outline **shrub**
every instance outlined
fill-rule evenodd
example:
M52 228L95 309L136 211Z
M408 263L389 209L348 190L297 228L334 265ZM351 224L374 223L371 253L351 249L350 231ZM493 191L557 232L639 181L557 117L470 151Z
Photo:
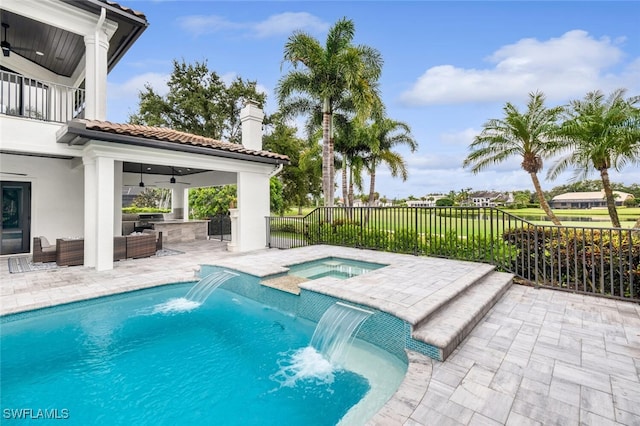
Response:
M525 227L504 231L503 240L518 250L511 266L511 271L527 279L556 287L616 296L640 298L640 234L628 232L615 232L593 229L588 230L565 228Z
M151 207L125 207L123 208L122 209L122 213L128 214L137 213L170 213L172 209L163 209Z

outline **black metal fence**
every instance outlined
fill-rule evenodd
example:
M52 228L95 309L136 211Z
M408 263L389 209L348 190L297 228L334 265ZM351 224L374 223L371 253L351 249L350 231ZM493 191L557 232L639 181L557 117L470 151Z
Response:
M489 207L391 207L377 208L361 207L343 208L339 207L329 208L321 207L302 217L267 217L267 246L274 248L290 248L318 244L335 245L489 263L497 266L501 270L513 273L523 281L535 285L628 300L640 301L640 230L634 229L543 225L535 224L498 209Z
M231 219L229 215L225 214L219 214L209 218L208 229L208 233L209 239L213 239L223 241L231 241Z

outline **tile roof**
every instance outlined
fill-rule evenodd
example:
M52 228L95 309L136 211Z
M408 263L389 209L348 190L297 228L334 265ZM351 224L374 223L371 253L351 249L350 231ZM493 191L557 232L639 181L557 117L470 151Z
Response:
M137 11L125 6L119 4L119 3L109 0L100 0L100 1L118 9L122 11L146 20L146 17L144 13Z
M586 192L570 192L562 194L553 197L553 201L560 201L565 200L565 201L588 200L605 200L605 196L604 189L600 191ZM623 201L630 197L633 197L633 195L625 192L617 191L613 191L614 195L617 195L619 201Z
M249 149L240 144L236 144L217 140L202 136L179 131L167 128L129 124L114 123L107 121L80 119L75 119L73 121L85 124L87 130L116 134L127 136L143 138L147 140L151 140L176 143L177 144L204 147L222 151L231 152L276 160L285 163L289 163L289 158L285 155L274 153L269 151Z

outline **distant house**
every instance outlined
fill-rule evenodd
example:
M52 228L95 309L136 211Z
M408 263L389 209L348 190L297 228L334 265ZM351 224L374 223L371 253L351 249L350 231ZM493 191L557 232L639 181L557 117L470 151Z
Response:
M606 208L605 191L595 191L593 192L571 192L558 195L553 198L550 204L552 208L561 209L578 209L601 208ZM635 197L631 194L619 191L613 191L616 206L621 206L628 199L634 198Z
M409 207L435 207L437 201L448 196L444 195L427 195L424 199L414 200L407 200L405 204Z
M470 204L479 207L491 207L502 206L514 202L512 193L508 192L484 191L478 191L470 194L469 198Z

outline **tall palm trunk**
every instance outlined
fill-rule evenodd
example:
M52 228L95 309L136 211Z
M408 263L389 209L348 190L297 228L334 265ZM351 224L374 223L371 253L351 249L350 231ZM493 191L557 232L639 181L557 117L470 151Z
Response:
M544 197L536 172L529 172L538 198L541 206L545 213L550 219L554 224L554 225L561 226L561 222L555 215Z
M603 189L605 193L605 197L609 214L612 222L612 226L617 228L621 227L615 204L615 200L609 177L607 168L600 168L601 179L603 184Z
M375 163L370 172L370 183L369 196L368 205L373 208L375 196L375 188L376 172Z
M331 115L329 99L325 99L323 103L323 120L322 125L323 139L322 162L322 185L324 200L324 206L333 207L332 184L331 186L332 180L333 160L331 155L332 151L331 146Z
M334 140L331 129L330 131L329 144L329 157L330 165L329 170L329 181L328 185L329 189L329 194L330 206L332 207L334 206L335 184L335 176L334 153Z
M342 165L342 169L341 174L342 172L342 188L343 206L348 207L351 205L348 202L348 188L347 171L349 167L348 164L347 160L346 155L343 154Z
M353 168L351 165L349 168L349 192L348 194L349 206L353 206L354 200L354 191L353 172Z

